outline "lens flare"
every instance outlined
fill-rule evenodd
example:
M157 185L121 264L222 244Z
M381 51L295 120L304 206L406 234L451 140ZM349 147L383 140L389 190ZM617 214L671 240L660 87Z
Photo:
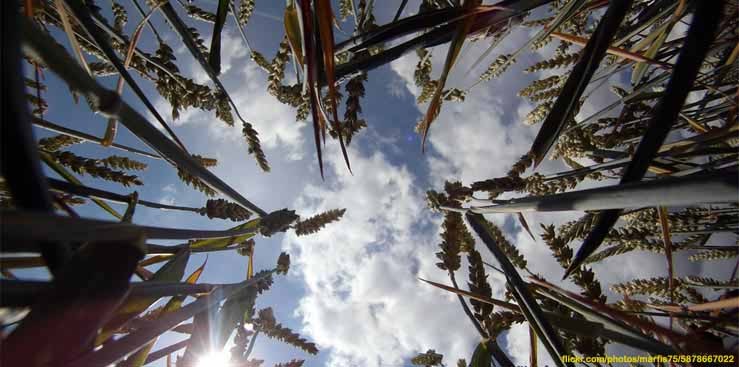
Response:
M197 364L197 367L227 367L231 365L229 361L230 359L228 354L224 352L212 352L200 357Z

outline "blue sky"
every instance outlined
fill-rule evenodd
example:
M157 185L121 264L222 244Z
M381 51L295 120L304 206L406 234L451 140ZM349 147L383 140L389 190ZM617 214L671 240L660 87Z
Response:
M528 149L539 127L520 123L533 106L516 96L517 91L542 74L525 74L521 70L552 50L525 53L503 77L473 88L465 103L447 103L430 131L427 154L421 154L420 139L413 129L425 108L414 103L418 92L411 77L418 59L414 53L370 72L361 108L368 127L354 138L349 150L354 176L347 171L336 141L327 141L325 153L326 180L322 182L317 167L310 123L294 121L295 109L281 104L266 92L266 74L251 61L230 17L223 38L223 81L242 114L258 132L273 172L263 174L247 151L239 124L231 129L212 114L195 110L183 111L179 120L172 122L167 103L158 96L148 81L139 80L147 94L192 153L219 159L214 172L256 204L268 211L289 207L304 217L332 208L347 208L344 219L315 235L297 238L292 233L257 239L256 269L272 267L280 251L289 251L294 262L288 277L277 277L273 288L259 299L257 308L272 307L278 320L316 342L322 351L315 357L263 337L257 343L253 356L271 363L306 357L308 366L405 366L413 355L431 348L445 354L447 364L469 357L478 339L454 297L419 283L418 277L447 283L446 274L435 267L440 217L425 208L425 190L441 188L445 179L467 182L505 175L511 165ZM200 207L207 198L178 181L175 170L163 161L146 160L149 167L142 175L145 187L126 188L81 176L83 183L122 193L138 191L142 199ZM65 85L49 72L44 82L48 85L48 120L102 137L107 120L90 112L85 103L74 104ZM639 277L662 276L665 272L664 257L641 252L612 259L594 267L606 291L607 285ZM257 11L245 30L253 47L271 59L283 34L281 22L273 18L282 16L283 1L257 1ZM533 241L511 216L492 216L539 274L560 279L562 272L541 240ZM486 47L485 41L474 43L465 50L447 85L466 89L497 55L511 52L532 36L526 28L515 32L468 76L464 74ZM222 229L234 225L230 222L208 219L195 214L139 208L133 222L168 227ZM202 282L235 282L245 279L246 258L233 253L210 254ZM153 19L175 52L182 73L204 84L208 78L157 14ZM520 324L498 338L516 362L525 363L528 358L528 330ZM731 271L730 262L719 262L709 270L679 258L676 263L679 274L714 274L724 278ZM561 223L578 217L578 212L526 216L536 233L540 224ZM615 98L605 87L594 92L580 114L586 116ZM376 16L380 24L391 20L397 2L376 1ZM84 156L102 157L110 153L93 144L81 144L70 149ZM493 272L488 276L496 298L503 296L504 278ZM117 142L145 149L136 138L121 127ZM197 26L208 45L212 26L183 16L190 25ZM80 215L110 219L93 204L79 208ZM434 48L434 76L438 76L447 47ZM153 36L146 30L140 47L153 51ZM544 162L541 172L552 172L565 167L557 162ZM124 99L144 112L144 108L126 87ZM187 272L199 266L206 256L193 255ZM198 5L214 13L215 1L197 1ZM141 18L130 10L128 33ZM405 15L416 11L419 1L409 1ZM117 79L108 76L98 81L112 87ZM337 38L353 30L346 22ZM168 336L159 343L172 341L182 336ZM58 40L66 46L66 38L55 31ZM466 264L457 278L466 279ZM626 83L623 74L611 81ZM106 15L110 5L100 2ZM38 138L50 134L37 130ZM610 300L620 299L607 291ZM494 262L485 252L482 258Z

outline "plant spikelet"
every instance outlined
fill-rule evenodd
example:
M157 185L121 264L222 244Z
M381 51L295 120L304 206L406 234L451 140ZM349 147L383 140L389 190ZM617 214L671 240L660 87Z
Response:
M228 219L234 221L244 221L250 218L251 214L249 211L237 204L229 202L223 199L208 199L206 205L198 210L198 213L203 216L207 215L210 218Z
M247 24L254 10L255 6L255 0L242 0L240 4L238 12L238 16L239 22L242 27Z
M299 236L315 233L319 231L328 224L340 220L347 209L332 209L309 218L303 221L298 221L295 225L295 233Z
M51 152L55 152L59 150L63 149L75 144L81 143L83 140L78 138L66 135L61 134L52 137L40 139L38 143L40 149L45 150Z
M303 350L308 353L314 355L319 352L314 343L310 342L303 338L301 338L299 334L292 332L292 330L277 323L271 308L267 308L259 311L258 314L258 318L254 320L255 329L270 337L294 346Z
M480 76L480 80L487 81L498 77L507 70L507 68L515 62L515 58L514 58L509 54L504 55L499 55L493 63L489 65L488 69Z
M50 152L50 155L59 163L69 168L73 171L79 174L87 174L93 177L100 178L105 180L119 183L126 187L132 185L144 185L137 176L126 174L109 168L101 164L99 160L81 157L67 151L61 152Z
M580 57L580 53L571 53L573 54L568 54L557 56L551 59L542 61L535 64L525 69L526 72L537 72L543 70L551 69L560 68L575 64Z
M247 142L248 148L248 153L254 155L257 162L261 169L265 172L269 172L270 168L269 164L266 159L266 157L261 147L257 132L250 123L244 123L242 133Z
M411 364L415 366L424 366L428 367L433 366L439 366L442 364L443 356L442 354L436 353L434 349L429 349L427 352L419 354L411 359Z

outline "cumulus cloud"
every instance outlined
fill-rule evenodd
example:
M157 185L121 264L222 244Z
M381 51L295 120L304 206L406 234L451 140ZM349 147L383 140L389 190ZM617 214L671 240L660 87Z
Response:
M225 30L222 34L222 48L229 51L222 53L222 71L220 79L245 120L253 125L257 131L263 148L285 152L288 159L296 160L302 158L303 132L304 122L296 122L294 108L282 104L266 91L266 73L250 61L243 43L235 31ZM244 144L241 129L241 124L234 113L235 124L232 128L216 118L214 112L192 108L181 111L179 119L173 121L168 102L160 97L155 103L157 110L162 112L167 121L172 121L174 126L196 125L208 128L209 136L222 142L232 144L236 143ZM212 86L210 79L198 63L188 55L188 51L182 48L176 51L177 59L190 60L184 72L198 83Z
M421 285L417 277L437 279L441 273L434 265L437 224L430 218L424 205L422 190L415 184L416 178L404 167L392 166L381 152L365 156L352 148L352 164L356 177L346 173L339 152L328 152L327 169L336 179L323 186L308 186L294 205L299 211L309 213L340 207L349 208L340 223L330 225L316 235L297 238L292 235L286 237L282 245L293 254L295 267L305 283L306 293L297 311L303 321L304 331L321 346L330 348L329 366L378 366L384 364L401 364L403 359L432 347L452 358L468 356L475 342L474 329L458 327L461 314L458 301L449 295Z

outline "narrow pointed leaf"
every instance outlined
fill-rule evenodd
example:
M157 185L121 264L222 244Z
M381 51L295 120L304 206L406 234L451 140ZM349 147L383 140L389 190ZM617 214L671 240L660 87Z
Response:
M149 13L141 20L133 32L129 46L123 64L124 68L128 69L133 58L137 45L142 33L144 25L146 24L153 13L157 9L164 3L162 2L153 7ZM117 132L117 120L115 117L111 117L108 121L108 125L103 138L100 144L106 147L112 145ZM122 96L124 85L124 80L123 76L119 76L116 87L116 91L119 96Z
M334 65L334 39L332 26L334 17L331 7L330 0L316 0L315 5L316 15L320 39L324 72L328 88L328 98L331 105L331 109L333 120L343 156L348 169L351 173L351 169L344 141L342 130L338 116L337 95Z
M103 329L97 339L96 345L100 345L111 336L113 332L137 315L144 311L159 299L158 297L129 297ZM172 282L179 281L182 277L190 255L190 251L181 251L156 271L148 281L151 282Z
M465 296L478 301L501 307L516 312L520 312L518 305L498 300L471 292L460 289L453 287L448 286L443 284L419 278L422 281L444 290L460 295Z
M104 88L83 72L59 45L47 34L25 19L21 19L22 31L25 36L23 45L25 52L41 60L73 89L95 101L103 101L107 103L100 106L102 112L112 115L116 115L126 127L176 167L186 170L212 187L235 201L242 206L261 216L266 216L266 212L250 202L239 193L205 168L148 122L143 116L130 106L116 97L115 94Z
M586 88L604 56L611 41L615 35L631 4L632 0L614 0L609 3L608 9L600 20L596 29L582 53L580 59L571 72L554 105L539 131L530 150L534 155L534 166L538 165L552 147L567 124L573 118L580 100Z
M151 350L156 342L156 338L155 340L146 345L132 356L126 359L124 366L136 367L140 367L144 365ZM185 298L184 296L176 296L171 298L161 311L159 315L174 311L180 308ZM201 266L194 271L186 278L185 282L189 284L195 284L204 271L204 268L207 262L207 256L206 259Z
M532 240L536 241L536 239L533 234L523 214L524 213L519 212L517 215L519 222L529 235L530 236Z
M474 15L464 18L458 25L448 51L441 75L438 81L436 90L429 103L428 109L421 122L422 140L422 151L425 151L425 144L431 124L437 117L440 112L442 93L451 70L454 65L475 18ZM466 0L463 6L463 11L468 12L472 11L474 7L480 4L481 0Z
M144 226L122 223L36 213L2 210L0 213L3 217L3 224L0 228L4 240L25 242L30 241L46 241L51 240L77 242L106 242L136 233L142 233L149 239L168 239L177 240L202 239L225 239L254 234L257 230L253 228L241 228L233 230L195 230Z
M318 107L320 103L320 96L317 95L316 87L317 79L317 57L313 26L313 17L309 1L300 1L301 6L300 13L302 28L303 43L305 55L306 81L305 81L309 97L316 150L321 178L324 179L324 172L321 147L320 133L325 131L325 127L322 123L322 118L318 112Z
M298 17L298 12L294 2L290 2L285 8L284 19L284 25L287 38L293 54L295 57L299 65L304 65L304 59L302 45L302 32L300 26L300 21Z
M41 158L44 163L67 181L73 184L77 185L81 185L81 182L70 172L63 166L54 160L45 152L40 152ZM122 219L124 217L106 203L99 199L93 197L92 201L101 208L113 216L118 219Z
M189 31L187 26L177 14L172 5L168 2L164 2L161 7L161 11L168 23L172 26L174 30L179 36L187 48L206 73L218 90L223 93L228 100L234 112L242 123L246 123L245 122L236 105L218 77L218 73L212 68L204 56L199 50Z
M100 49L114 66L118 72L131 88L154 117L182 149L186 150L183 144L149 100L122 63L109 43L97 29L87 7L79 0L64 0L68 5L81 25L95 41Z
M210 66L214 71L216 75L220 74L221 68L221 34L225 24L230 0L219 0L217 10L215 23L213 29L211 43L209 51L208 62Z
M11 334L3 339L3 352L0 356L0 366L59 366L89 350L100 328L109 318L124 299L129 291L129 282L137 263L144 256L143 239L140 233L127 237L121 237L116 241L107 244L91 243L81 247L56 278L52 289L40 295L40 300L32 307L31 311Z
M100 349L88 353L69 363L68 367L105 366L117 362L129 354L139 349L160 335L201 312L215 306L224 299L244 289L255 285L263 279L256 277L251 280L233 286L216 289L212 293L182 307L178 310L163 315L146 328L137 330L125 336L107 343Z
M561 366L571 366L571 363L563 363L559 357L568 354L564 348L559 335L554 330L551 325L546 319L541 309L531 294L513 265L496 243L493 237L487 230L481 214L467 213L465 217L470 225L485 244L500 264L513 291L514 296L529 324L533 327L539 337L547 349L556 365Z
M149 364L162 358L166 356L167 362L167 367L169 367L171 363L170 357L172 353L174 353L182 349L186 348L190 341L189 338L162 348L149 354L144 365Z
M42 170L25 95L25 89L22 77L24 73L22 65L21 40L22 33L18 32L19 22L26 18L19 15L17 1L3 1L0 5L0 38L3 50L0 54L0 61L3 65L0 69L0 87L3 91L1 115L4 121L0 125L0 143L4 152L12 152L12 159L3 159L0 163L0 169L16 207L41 212L53 212L52 199ZM71 252L67 245L50 242L40 244L40 249L52 275L56 276L66 261L70 258ZM3 248L8 247L8 241L3 241ZM26 12L32 11L27 7Z
M653 110L653 114L646 131L639 144L631 162L625 170L620 182L625 183L640 181L646 172L670 131L700 70L701 66L714 38L718 24L715 20L719 18L723 3L710 1L697 4L695 14L684 44L664 93ZM599 214L595 225L579 249L565 274L566 278L572 270L577 268L600 246L606 235L617 221L620 214L620 210L609 210Z
M33 117L33 124L38 127L42 128L46 130L80 139L86 142L91 142L102 145L102 139L89 134L78 131L61 126L44 119ZM148 157L149 158L160 160L162 158L158 155L120 144L112 143L110 146L114 148Z
M487 346L485 342L481 342L475 349L472 356L469 367L487 367L491 366L492 360L491 353Z
M698 203L717 203L736 202L736 193L739 183L731 176L737 173L732 169L725 169L717 172L680 177L672 177L663 179L639 182L626 183L618 185L540 196L527 197L508 200L494 200L499 205L473 207L468 210L477 213L507 213L533 211L545 212L550 211L563 211L578 210L582 211L619 209L626 208L637 208L647 206L664 206L668 207L687 206ZM447 208L453 210L460 210L457 208Z
M538 367L538 344L536 334L531 326L529 328L530 350L530 354L529 361L530 367Z

